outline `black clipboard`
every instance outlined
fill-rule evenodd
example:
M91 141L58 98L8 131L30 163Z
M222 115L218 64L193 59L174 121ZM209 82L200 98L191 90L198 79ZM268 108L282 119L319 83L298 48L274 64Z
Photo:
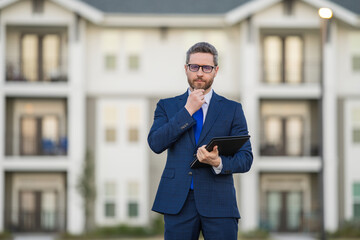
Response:
M218 150L220 155L228 156L232 156L233 155L249 140L250 136L248 135L243 135L241 136L233 136L219 137L215 137L207 144L206 149L208 151L212 151L213 147L217 145L218 146ZM199 162L197 158L196 158L191 162L190 166L191 168L208 167L211 165Z

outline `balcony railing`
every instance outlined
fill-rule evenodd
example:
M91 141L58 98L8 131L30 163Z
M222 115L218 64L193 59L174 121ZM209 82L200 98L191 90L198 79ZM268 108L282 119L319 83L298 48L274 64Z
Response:
M12 62L8 62L6 65L6 81L19 82L67 82L68 80L67 72L64 67L55 65L57 64L52 64L48 62L40 66L28 64L27 65L32 67L24 68L25 64L16 63Z
M284 65L284 63L280 62L272 62L267 64L267 67L263 61L261 65L263 67L263 73L262 82L265 84L300 84L315 83L319 83L320 81L321 66L319 61L313 61L309 60L301 63L302 64L288 64Z
M67 154L68 146L68 142L67 137L62 137L64 138L61 138L57 141L52 141L54 140L44 138L39 141L35 140L32 137L31 139L23 138L23 140L21 150L21 155L25 156L28 155L65 155Z
M262 211L260 214L260 228L265 229L271 232L318 232L320 229L320 220L318 212L306 212L302 211L289 213L291 212L281 210L276 211Z
M6 230L10 231L23 232L56 232L64 230L64 213L60 213L57 211L31 211L11 212L7 211L5 223Z

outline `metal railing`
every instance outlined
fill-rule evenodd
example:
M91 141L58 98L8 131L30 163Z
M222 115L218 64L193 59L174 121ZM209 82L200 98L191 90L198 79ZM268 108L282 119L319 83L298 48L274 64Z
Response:
M6 62L6 81L11 82L11 81L16 82L68 82L68 74L66 69L65 71L65 67L60 65L47 63L41 66L33 65L33 67L26 69L23 68L27 63L11 62Z
M302 211L296 212L291 213L284 210L277 211L261 211L260 216L260 220L259 227L268 231L273 232L318 232L320 229L320 222L319 213L314 211L315 212L306 212Z
M65 229L64 214L57 211L26 211L14 212L7 211L6 213L5 224L6 230L10 231L23 232L56 232L61 231Z

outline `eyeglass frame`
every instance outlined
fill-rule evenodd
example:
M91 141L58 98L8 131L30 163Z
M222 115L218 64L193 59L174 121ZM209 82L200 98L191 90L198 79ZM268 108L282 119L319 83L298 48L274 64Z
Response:
M200 69L201 67L202 72L205 73L212 73L213 71L217 66L217 65L214 66L210 65L206 65L190 64L186 64L187 68L188 66L189 71L194 72L198 72ZM194 71L190 70L190 65L195 65L199 67L200 68L196 71ZM203 66L206 66L211 67L211 71L210 72L206 72L203 70Z

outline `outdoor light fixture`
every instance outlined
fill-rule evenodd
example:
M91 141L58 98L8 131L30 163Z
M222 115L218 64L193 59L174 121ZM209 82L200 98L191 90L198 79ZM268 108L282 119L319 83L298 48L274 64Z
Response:
M325 8L320 8L318 11L319 16L324 19L331 19L333 15L333 13L331 9L329 8L327 8L323 7Z

